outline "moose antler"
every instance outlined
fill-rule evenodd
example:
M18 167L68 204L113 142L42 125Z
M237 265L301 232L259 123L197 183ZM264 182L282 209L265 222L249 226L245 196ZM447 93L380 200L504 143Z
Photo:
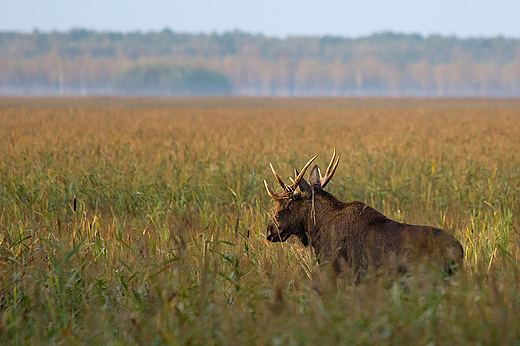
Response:
M333 153L332 158L326 171L324 177L321 176L321 173L319 169L318 170L320 178L320 182L322 189L326 186L333 176L340 160L340 156L336 158L336 150L334 149Z
M265 180L264 181L265 186L270 197L276 200L281 200L291 198L295 190L298 186L306 171L312 162L316 159L317 155L308 161L291 185L287 185L283 182L281 178L276 172L271 163L270 165L271 169L276 179L285 192L281 195L277 194L270 188Z

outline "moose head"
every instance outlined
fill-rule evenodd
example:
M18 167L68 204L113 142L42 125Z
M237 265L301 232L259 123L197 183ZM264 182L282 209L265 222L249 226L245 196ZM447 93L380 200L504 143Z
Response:
M295 167L295 178L290 185L286 185L270 163L272 172L282 189L282 193L278 194L271 189L264 179L265 186L270 197L279 202L275 211L274 216L270 221L268 226L267 239L272 242L284 242L292 235L296 235L306 247L309 243L306 225L307 216L312 214L314 210L313 205L316 201L316 197L324 193L324 189L333 176L339 163L340 158L336 156L335 148L332 157L324 176L322 176L317 164L312 168L309 177L309 183L303 177L311 163L315 160L317 155L310 159L299 173Z

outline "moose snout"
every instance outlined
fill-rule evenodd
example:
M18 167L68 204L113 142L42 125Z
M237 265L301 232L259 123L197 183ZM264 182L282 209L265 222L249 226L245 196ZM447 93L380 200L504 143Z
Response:
M269 222L267 229L267 240L271 242L278 242L282 241L281 236L280 238L280 233L276 225L271 221L272 222Z

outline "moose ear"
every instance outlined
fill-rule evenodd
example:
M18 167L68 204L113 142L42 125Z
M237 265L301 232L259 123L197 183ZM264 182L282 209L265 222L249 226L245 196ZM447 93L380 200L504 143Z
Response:
M312 169L309 175L309 181L310 185L316 187L316 186L321 188L320 175L319 169L317 165L315 165Z

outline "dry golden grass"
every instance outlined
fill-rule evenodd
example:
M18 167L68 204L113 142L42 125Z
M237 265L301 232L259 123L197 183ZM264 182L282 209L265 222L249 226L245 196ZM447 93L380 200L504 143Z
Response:
M74 343L105 344L422 344L513 343L520 338L520 320L517 313L520 300L519 230L520 180L520 101L476 99L263 99L259 98L123 99L101 98L65 99L27 99L5 98L0 100L0 342L4 344ZM325 166L334 147L343 159L328 190L344 201L362 200L399 221L444 227L462 242L466 253L465 271L450 285L435 286L429 278L413 278L404 290L399 284L373 282L357 287L330 278L315 265L311 252L294 242L273 245L264 240L270 202L261 180L272 181L269 162L285 177L317 153L319 166Z

